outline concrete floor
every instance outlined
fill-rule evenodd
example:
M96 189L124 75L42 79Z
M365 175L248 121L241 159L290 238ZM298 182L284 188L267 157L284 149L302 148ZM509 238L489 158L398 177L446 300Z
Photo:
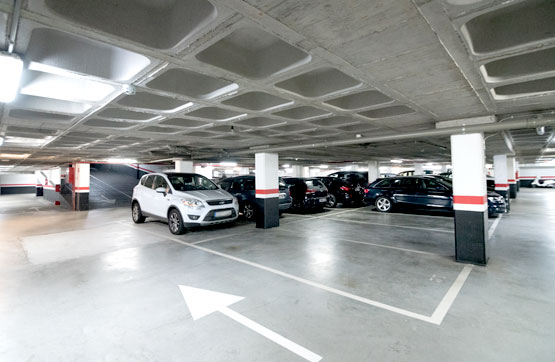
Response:
M150 361L301 361L305 360L217 311L194 322L178 287L184 285L246 297L229 308L321 356L323 361L553 361L555 345L555 190L522 189L509 215L491 221L491 261L487 267L471 267L453 262L453 220L449 215L379 214L367 208L334 210L312 215L285 214L278 229L258 230L251 224L195 230L177 238L170 234L165 223L155 222L133 225L128 208L120 208L82 212L66 212L30 195L0 196L0 361Z

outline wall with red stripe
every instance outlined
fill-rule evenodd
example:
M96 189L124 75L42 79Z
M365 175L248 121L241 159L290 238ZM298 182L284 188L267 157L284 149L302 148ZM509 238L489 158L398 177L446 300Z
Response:
M0 195L11 194L31 193L35 193L36 179L34 173L11 173L7 174L0 174Z

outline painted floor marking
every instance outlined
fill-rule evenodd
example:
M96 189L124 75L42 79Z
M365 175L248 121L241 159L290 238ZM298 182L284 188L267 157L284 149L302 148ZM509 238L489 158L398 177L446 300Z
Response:
M366 225L370 225L385 226L397 228L405 228L409 229L424 230L434 232L439 232L452 234L455 232L451 230L437 229L412 226L404 225L390 224L370 222L354 220L352 220L337 218L335 218L329 217L325 219L336 221L351 223L361 224Z
M387 245L368 242L360 241L338 237L334 237L332 238L339 240L348 242L353 243L366 245L391 249L406 252L429 255L438 256L445 256L437 253L423 251L392 246ZM279 228L274 231L279 232L284 232L293 233L298 235L300 234L296 231Z
M397 217L404 217L427 218L432 218L437 219L452 220L454 216L450 215L448 216L424 215L420 214L400 213L391 212L387 213L382 213L377 211L373 211L373 210L367 207L363 208L355 209L360 213L364 214L388 216Z
M491 239L503 215L499 215L498 217L490 227L488 231L488 239Z
M448 312L459 293L473 268L473 265L466 265L460 273L447 292L439 304L436 308L431 317L432 323L440 325Z
M165 238L190 247L256 268L314 287L338 295L366 304L392 312L426 322L439 325L444 318L435 318L410 311L383 303L363 297L315 282L269 267L214 250L180 240L174 237L168 236L162 236ZM447 305L446 314L452 302L446 302L442 301L436 310L441 306L443 311ZM461 283L454 295L451 292L450 297L455 298L462 287ZM160 234L147 230L143 231L160 237ZM132 228L137 227L123 222L122 224ZM460 274L454 284L460 279ZM468 269L464 268L461 274ZM462 282L463 284L466 279L466 276ZM448 293L452 291L453 285Z

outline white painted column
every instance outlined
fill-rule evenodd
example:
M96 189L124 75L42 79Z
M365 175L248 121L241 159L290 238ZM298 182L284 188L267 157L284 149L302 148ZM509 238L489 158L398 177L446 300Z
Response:
M175 162L175 171L177 172L190 173L194 173L194 168L193 161L177 160Z
M440 171L441 173L445 173L449 170L448 169L447 165L441 165L441 169Z
M310 177L310 168L308 166L304 166L302 170L302 177Z
M414 175L424 175L424 165L420 163L416 163L414 166L415 172L414 170Z
M503 196L508 200L508 194L509 186L507 168L507 155L494 155L493 159L494 161L494 173L495 187L495 191Z
M380 177L379 165L379 161L375 160L372 160L368 161L368 182L371 183Z
M520 166L518 161L515 161L515 172L516 186L517 194L520 190Z
M74 163L73 167L74 169L73 206L73 210L78 211L88 210L89 208L90 177L90 163Z
M485 144L482 132L473 134L451 135L451 158L453 170L453 206L455 213L455 235L456 261L485 265L488 259L487 250L487 228L488 224L486 175L485 170Z
M295 177L303 177L303 166L297 165L292 165L292 176Z
M257 209L256 228L269 228L279 226L279 179L278 175L279 165L278 154L268 153L257 153L255 156L255 162L256 176L255 181Z
M516 187L516 171L515 158L513 157L507 157L507 172L509 187L509 194L511 199L516 198L517 194Z
M36 190L35 195L38 196L42 196L44 195L44 191L45 177L42 171L38 170L40 171L35 171L36 186Z
M247 167L241 167L239 173L241 175L249 175L250 173L250 169Z
M208 178L211 179L213 178L213 166L204 166L206 167L199 166L195 166L194 168L195 172Z

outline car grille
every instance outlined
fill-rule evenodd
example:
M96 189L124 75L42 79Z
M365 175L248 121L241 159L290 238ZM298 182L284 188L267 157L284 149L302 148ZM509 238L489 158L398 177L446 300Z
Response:
M230 204L234 201L231 199L220 199L218 200L211 200L207 201L208 205L214 206L221 205Z
M228 209L223 209L213 210L207 213L203 220L206 221L213 221L227 219L231 218L236 217L236 214L235 209L231 208L226 208ZM214 216L216 212L226 211L227 210L231 210L231 215L226 216L222 217L216 217Z

